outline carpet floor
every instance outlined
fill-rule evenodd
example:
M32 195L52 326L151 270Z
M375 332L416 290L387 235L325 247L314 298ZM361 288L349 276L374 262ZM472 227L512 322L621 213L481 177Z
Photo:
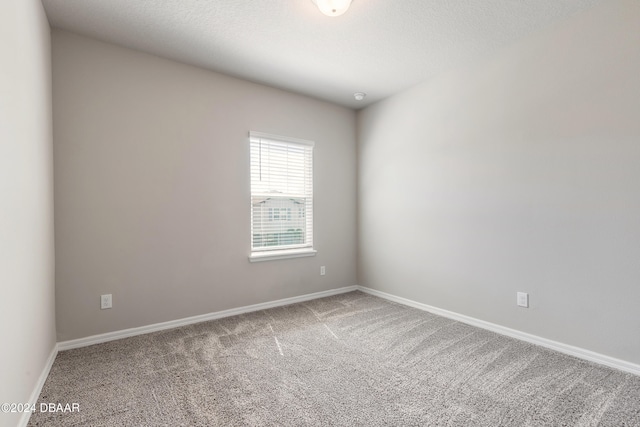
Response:
M28 425L32 426L493 426L640 426L640 377L591 363L429 313L358 292L339 295L105 343L59 353L37 403L79 404L79 412L34 412Z

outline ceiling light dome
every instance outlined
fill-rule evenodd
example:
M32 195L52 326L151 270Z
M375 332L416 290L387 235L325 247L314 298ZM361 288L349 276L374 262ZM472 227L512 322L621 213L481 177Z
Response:
M312 0L317 6L322 13L328 16L333 16L331 17L339 16L343 14L347 11L351 4L352 0Z

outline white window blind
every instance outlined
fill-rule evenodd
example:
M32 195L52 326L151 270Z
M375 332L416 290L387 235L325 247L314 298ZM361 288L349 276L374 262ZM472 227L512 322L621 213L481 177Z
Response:
M250 132L251 207L251 243L252 253L289 250L294 251L313 247L313 142L309 141L277 136L256 132Z

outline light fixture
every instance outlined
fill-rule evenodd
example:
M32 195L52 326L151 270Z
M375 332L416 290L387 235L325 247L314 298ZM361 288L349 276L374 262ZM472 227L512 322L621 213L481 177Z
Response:
M361 101L366 97L366 93L361 92L357 92L353 94L356 101Z
M347 11L351 4L352 0L312 0L323 14L334 17L339 16L343 14Z

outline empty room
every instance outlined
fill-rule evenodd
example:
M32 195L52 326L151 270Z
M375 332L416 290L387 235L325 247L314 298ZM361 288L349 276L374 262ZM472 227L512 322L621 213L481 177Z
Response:
M640 3L636 0L3 0L0 9L0 426L640 426Z

